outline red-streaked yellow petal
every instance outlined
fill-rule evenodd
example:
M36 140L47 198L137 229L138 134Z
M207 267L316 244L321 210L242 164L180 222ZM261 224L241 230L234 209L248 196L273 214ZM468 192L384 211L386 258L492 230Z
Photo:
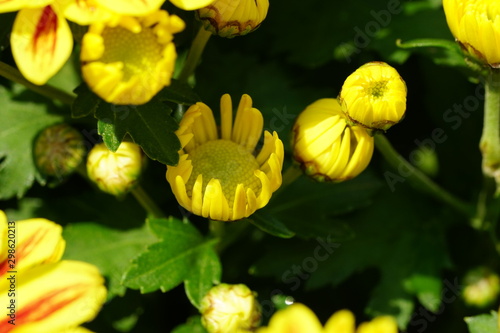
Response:
M104 280L95 266L83 262L73 261L62 261L57 263L41 265L16 275L17 285L15 298L16 312L16 325L14 326L8 323L9 317L5 316L0 323L0 333L12 332L15 327L15 333L54 332L68 330L94 318L105 300L106 296L106 290L104 286ZM9 297L7 290L0 290L0 304L9 304L14 297Z
M39 85L45 84L64 64L70 56L73 45L73 38L68 24L62 15L56 11L53 6L49 5L41 8L27 9L22 9L17 15L13 27L11 38L11 44L13 56L20 71L29 81Z

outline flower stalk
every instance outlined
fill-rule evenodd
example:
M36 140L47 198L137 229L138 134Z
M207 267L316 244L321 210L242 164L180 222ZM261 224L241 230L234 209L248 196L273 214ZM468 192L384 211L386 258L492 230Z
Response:
M201 56L208 41L212 33L204 29L203 25L199 30L193 42L181 72L179 75L178 79L182 82L186 83L191 75L193 74L200 60Z
M141 185L138 185L132 189L131 192L140 205L141 205L150 216L156 218L165 218L165 215L142 187Z
M382 134L377 134L375 137L375 146L384 157L389 164L396 169L398 169L402 167L408 171L407 180L414 186L425 191L438 200L449 205L457 211L472 219L473 214L473 210L470 205L457 198L435 183L429 178L400 155L394 148L387 138Z

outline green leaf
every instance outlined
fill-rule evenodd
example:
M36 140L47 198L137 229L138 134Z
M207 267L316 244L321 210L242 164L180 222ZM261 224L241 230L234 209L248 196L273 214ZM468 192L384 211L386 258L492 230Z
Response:
M115 230L93 223L78 223L69 225L64 228L63 237L66 241L67 245L64 255L64 259L80 260L94 264L98 267L103 275L107 277L109 281L108 292L108 299L117 296L124 296L126 289L121 283L124 273L128 268L132 259L142 252L148 245L158 240L150 231L145 228L122 231Z
M124 284L128 287L134 289L140 289L142 293L151 292L160 289L165 292L175 287L184 281L188 281L186 288L189 297L194 306L199 306L201 299L212 284L220 281L221 270L219 259L213 248L214 240L205 240L198 231L189 223L172 218L167 219L153 219L148 221L151 229L162 241L153 244L135 260L124 278Z
M178 326L170 333L204 333L208 332L206 330L201 323L201 317L199 316L193 316L188 319L187 323Z
M116 105L102 102L97 107L95 114L96 118L100 121L99 129L106 145L111 151L116 151L118 146L116 143L121 142L127 133L131 136L135 143L139 144L147 155L153 160L157 160L163 164L174 165L178 163L178 151L181 147L178 139L174 132L178 126L174 119L170 115L171 111L169 107L155 99L143 105Z
M75 88L74 92L77 96L71 107L72 117L75 118L81 118L89 115L94 113L101 102L104 103L98 96L91 91L85 83L81 83L77 88Z
M191 105L201 101L200 97L194 92L188 84L182 82L172 78L170 85L162 89L156 96L159 100L163 101L167 101L179 104L187 105Z
M261 210L253 214L248 220L251 223L260 229L274 236L285 238L289 238L294 237L295 233L291 231L279 220L273 216Z
M470 333L499 333L498 322L498 313L493 311L489 314L482 314L477 316L471 317L467 317L464 319L467 324Z
M0 119L4 125L0 133L0 199L7 199L14 196L22 197L27 189L31 187L35 179L41 184L45 184L45 180L36 167L33 157L33 144L36 137L40 131L49 126L62 121L64 117L48 111L56 109L54 105L41 101L39 97L35 98L32 94L16 85L13 87L16 91L12 93L5 88L0 86Z

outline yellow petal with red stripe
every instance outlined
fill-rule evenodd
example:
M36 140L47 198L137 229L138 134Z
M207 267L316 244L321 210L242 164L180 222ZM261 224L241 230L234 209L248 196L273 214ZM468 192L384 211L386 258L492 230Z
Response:
M44 7L31 9L22 9L17 15L13 27L11 38L11 45L14 58L21 73L30 81L39 85L45 84L64 64L70 56L73 45L73 38L68 24L62 14L61 16L53 6L49 5Z
M0 333L64 332L92 319L96 316L106 298L106 290L104 286L104 280L95 266L83 262L66 260L57 263L47 264L35 267L27 271L14 275L17 285L15 289L15 295L9 295L9 291L5 287L0 290L0 304L15 304L15 326L8 322L11 318L5 316L0 322Z

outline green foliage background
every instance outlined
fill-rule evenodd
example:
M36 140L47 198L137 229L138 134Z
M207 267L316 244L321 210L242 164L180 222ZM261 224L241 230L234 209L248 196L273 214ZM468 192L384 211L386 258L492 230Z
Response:
M381 60L390 63L400 72L408 87L407 117L386 135L405 159L422 142L429 142L436 127L443 129L446 139L441 143L433 143L439 167L433 180L462 199L474 204L482 187L481 160L478 146L482 125L482 104L475 82L450 34L439 0L416 1L378 0L330 1L313 0L294 3L284 0L271 0L269 15L257 31L231 40L214 37L210 39L196 73L193 89L176 82L146 105L127 109L127 116L121 120L121 109L103 102L81 85L76 91L78 98L72 108L44 98L6 80L0 79L0 205L12 220L43 216L65 226L66 258L87 261L97 265L108 281L109 299L99 316L88 327L98 332L202 332L197 309L204 294L215 282L245 283L258 293L266 322L275 309L284 306L282 294L311 307L323 322L335 311L348 307L360 322L385 313L395 316L403 332L496 332L497 302L485 309L467 308L460 294L464 273L475 266L486 266L498 273L498 257L490 232L473 229L465 217L403 181L387 183L387 172L398 174L376 151L368 169L354 180L338 184L319 184L303 177L275 195L268 206L246 220L225 225L222 239L213 236L205 220L189 214L178 206L165 179L165 164L175 164L179 145L174 133L179 109L200 100L217 111L221 94L230 93L234 101L247 92L264 115L266 129L278 131L286 147L285 167L290 164L289 131L297 114L316 99L337 96L345 78L365 62ZM38 132L48 125L63 121L70 123L83 133L89 147L102 138L114 150L126 134L141 145L151 160L140 183L170 219L150 219L131 195L119 200L101 192L76 174L52 188L32 163L32 143ZM184 17L188 28L176 37L180 67L199 25L191 12L181 12L166 3L165 8ZM80 84L77 45L73 59L50 83L70 92ZM425 38L446 39L452 48L427 47L401 48L396 43ZM466 117L445 118L446 111L464 103L468 96L476 96L478 106ZM1 61L13 64L7 38L13 15L3 13ZM454 301L443 302L443 294L452 284L459 287L448 294ZM390 6L396 6L398 13L383 16ZM421 42L409 46L427 45Z

